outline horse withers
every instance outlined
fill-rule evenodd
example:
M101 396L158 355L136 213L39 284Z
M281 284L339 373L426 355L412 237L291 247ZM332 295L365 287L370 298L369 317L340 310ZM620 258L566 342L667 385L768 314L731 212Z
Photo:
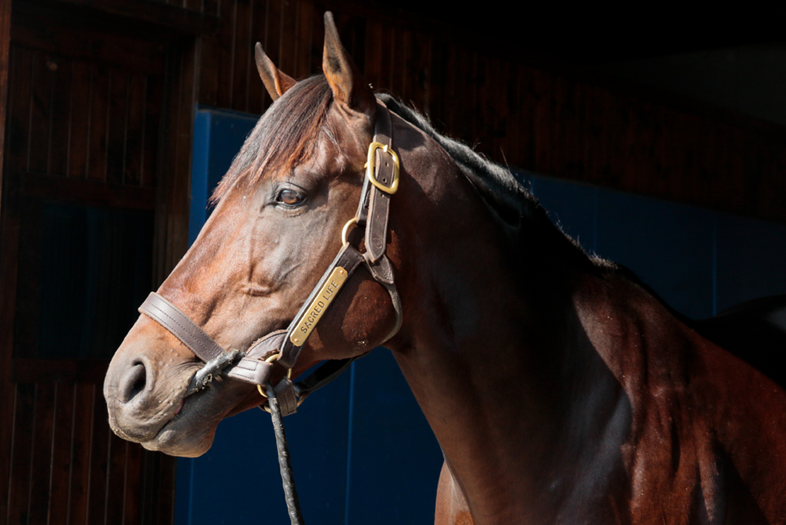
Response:
M444 451L445 461L437 488L436 524L584 523L786 523L786 392L767 377L707 339L674 314L623 268L586 254L550 222L536 200L507 171L435 131L423 117L389 97L376 97L342 46L331 16L327 14L322 76L296 81L281 73L259 48L256 61L263 81L275 101L256 126L213 197L217 206L190 250L150 300L111 362L104 387L113 432L148 448L179 456L197 456L209 449L219 420L267 402L259 385L271 383L294 405L299 394L290 381L320 361L352 359L383 343L390 348Z

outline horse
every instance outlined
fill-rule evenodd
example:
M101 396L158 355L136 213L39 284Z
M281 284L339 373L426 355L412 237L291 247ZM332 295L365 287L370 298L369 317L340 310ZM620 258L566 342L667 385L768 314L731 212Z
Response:
M261 78L274 102L255 127L213 196L215 208L193 245L151 298L111 361L104 384L110 426L118 436L171 455L193 457L208 451L220 419L268 403L264 396L278 391L288 412L309 393L293 389L291 380L318 363L354 359L383 344L391 350L443 450L444 462L436 491L436 524L627 523L786 523L786 392L783 387L723 348L673 311L623 267L588 254L553 224L535 198L509 171L437 132L426 118L389 96L375 95L341 43L331 14L325 14L324 74L297 81L278 70L257 43L256 62Z

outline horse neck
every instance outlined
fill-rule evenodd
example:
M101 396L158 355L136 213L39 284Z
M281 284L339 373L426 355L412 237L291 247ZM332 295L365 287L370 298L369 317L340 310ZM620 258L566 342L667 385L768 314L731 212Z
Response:
M439 442L455 480L459 483L479 524L485 514L491 522L528 514L544 514L550 496L556 506L562 492L544 493L563 482L566 464L579 454L601 421L614 419L621 394L616 383L586 338L573 303L573 284L582 280L582 272L538 249L519 257L511 254L505 240L490 222L477 219L488 215L476 197L457 195L453 207L437 213L433 219L419 217L419 246L429 246L429 253L416 255L417 267L403 268L399 276L411 270L418 277L401 286L406 302L405 343L393 343L394 355ZM593 384L596 405L578 402L589 395L589 384ZM436 226L425 231L422 220Z

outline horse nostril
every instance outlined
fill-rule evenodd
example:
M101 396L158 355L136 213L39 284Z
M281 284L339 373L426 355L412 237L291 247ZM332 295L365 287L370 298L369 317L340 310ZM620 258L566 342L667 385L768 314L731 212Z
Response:
M146 381L146 369L143 363L137 362L130 369L123 379L119 393L120 401L123 403L127 403L133 399L138 394L145 389Z

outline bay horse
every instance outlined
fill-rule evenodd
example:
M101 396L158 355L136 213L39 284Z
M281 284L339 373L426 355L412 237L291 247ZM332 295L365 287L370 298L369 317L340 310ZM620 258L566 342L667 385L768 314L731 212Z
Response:
M551 223L534 197L506 170L436 132L425 118L390 97L375 96L340 42L332 17L327 13L322 75L297 81L280 72L257 45L259 74L275 102L260 120L215 193L216 207L190 250L151 298L110 363L104 386L112 431L149 449L179 456L199 456L209 449L219 420L267 402L253 382L283 386L284 397L295 403L290 380L319 362L359 357L382 343L390 348L438 440L445 458L437 489L435 524L786 523L786 393L779 385L699 333L620 266L589 255ZM194 354L201 345L210 349L207 368ZM341 284L335 272L349 269ZM328 296L330 308L317 304Z

